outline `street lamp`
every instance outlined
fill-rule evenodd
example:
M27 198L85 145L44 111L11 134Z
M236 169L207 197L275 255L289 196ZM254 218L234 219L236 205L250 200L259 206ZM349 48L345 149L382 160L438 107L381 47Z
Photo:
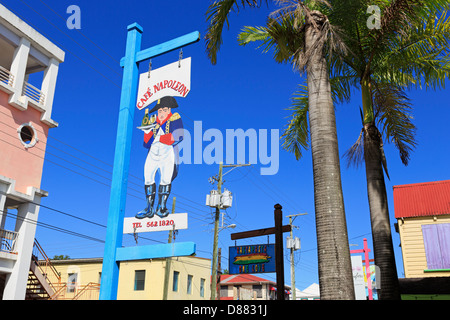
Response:
M235 228L236 226L236 224L230 224L230 225L222 227L219 227L219 232L224 229L231 228Z

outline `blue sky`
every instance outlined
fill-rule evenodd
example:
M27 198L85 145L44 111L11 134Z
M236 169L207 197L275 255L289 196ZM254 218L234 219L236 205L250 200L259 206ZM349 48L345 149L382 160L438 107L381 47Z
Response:
M246 9L230 16L230 29L223 32L223 44L218 56L218 64L213 66L207 58L203 37L206 31L205 13L210 1L122 1L2 0L3 4L66 52L65 62L60 66L52 118L60 124L58 128L51 129L41 188L49 192L49 198L43 199L42 204L64 213L42 207L38 221L101 240L105 240L112 166L115 146L122 72L118 61L124 56L127 25L137 22L144 28L142 48L147 48L193 31L201 32L202 40L183 49L183 57L192 57L191 91L185 100L178 100L185 128L192 131L195 121L202 121L203 131L213 127L225 133L226 129L284 129L288 120L291 96L303 79L291 66L274 63L271 53L262 54L253 44L242 48L236 41L239 30L245 25L263 25L268 14L274 8ZM222 266L227 269L228 247L235 244L230 238L230 233L274 226L273 213L274 204L279 203L283 206L283 215L309 213L296 218L294 235L301 239L301 250L295 254L296 285L301 290L318 280L311 153L307 150L300 161L282 149L280 142L279 172L274 176L261 176L259 164L237 169L226 175L224 187L234 192L233 207L226 210L226 222L238 225L234 230L226 229L220 232L219 245L223 252ZM393 238L399 276L404 278L399 237L392 226L395 222L392 191L394 185L450 179L450 168L448 162L450 142L445 137L450 110L447 91L409 91L413 103L418 145L407 168L403 165L394 146L384 143L391 180L386 180ZM218 165L191 164L182 166L172 190L177 199L177 212L189 212L189 229L179 231L175 241L193 241L197 243L197 256L212 258L213 216L211 209L205 206L205 196L213 187L207 179L218 173ZM365 236L372 245L364 166L347 168L346 161L341 159L341 170L350 249L361 249ZM102 257L103 243L38 226L36 237L50 257L62 254L75 258ZM146 151L142 146L142 133L136 129L133 136L126 216L132 216L143 207L143 169ZM341 156L357 140L360 130L360 95L357 91L350 104L336 106L339 147ZM81 8L81 31L66 28L67 7L74 4ZM138 245L167 242L167 232L140 234ZM178 51L151 60L154 69L178 59ZM267 243L267 237L236 241L238 245ZM289 259L285 250L285 283L290 284ZM134 237L125 235L123 246L136 246ZM144 113L135 111L135 124L139 123ZM140 64L140 72L148 70L148 62ZM275 274L264 274L266 278L275 281Z

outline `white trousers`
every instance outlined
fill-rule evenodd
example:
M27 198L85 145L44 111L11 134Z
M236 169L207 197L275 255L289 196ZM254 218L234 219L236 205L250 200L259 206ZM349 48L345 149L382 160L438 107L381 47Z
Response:
M166 145L158 141L153 143L148 153L144 167L144 177L146 185L150 185L155 183L155 176L158 169L159 169L161 178L160 185L166 185L171 184L174 169L175 159L173 147L169 145Z

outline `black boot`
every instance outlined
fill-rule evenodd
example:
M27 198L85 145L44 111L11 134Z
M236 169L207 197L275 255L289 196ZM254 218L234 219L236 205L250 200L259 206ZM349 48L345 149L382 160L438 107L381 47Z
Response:
M151 218L154 216L155 212L153 209L154 202L156 193L156 184L154 183L155 184L145 186L145 192L147 201L147 205L145 209L139 212L135 217L138 219L142 219L146 217Z
M158 204L156 212L157 215L162 218L166 217L169 213L169 211L166 206L167 201L170 194L171 188L171 184L167 184L169 185L161 185L159 186L158 195Z

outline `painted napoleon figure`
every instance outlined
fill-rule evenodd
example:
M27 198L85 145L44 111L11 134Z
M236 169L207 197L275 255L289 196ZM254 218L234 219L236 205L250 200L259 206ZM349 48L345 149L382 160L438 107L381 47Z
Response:
M179 113L172 113L172 109L179 107L176 101L172 96L165 96L157 101L157 104L151 109L150 114L157 111L157 115L149 118L147 112L144 118L142 125L140 129L144 131L144 147L149 149L144 167L145 193L147 204L145 208L136 215L137 219L151 218L156 214L160 217L165 217L170 213L166 204L171 191L172 182L176 177L178 173L178 145L183 139L183 124ZM158 188L158 202L156 210L153 208L156 196L156 183L155 178L157 170L159 172L160 180Z

